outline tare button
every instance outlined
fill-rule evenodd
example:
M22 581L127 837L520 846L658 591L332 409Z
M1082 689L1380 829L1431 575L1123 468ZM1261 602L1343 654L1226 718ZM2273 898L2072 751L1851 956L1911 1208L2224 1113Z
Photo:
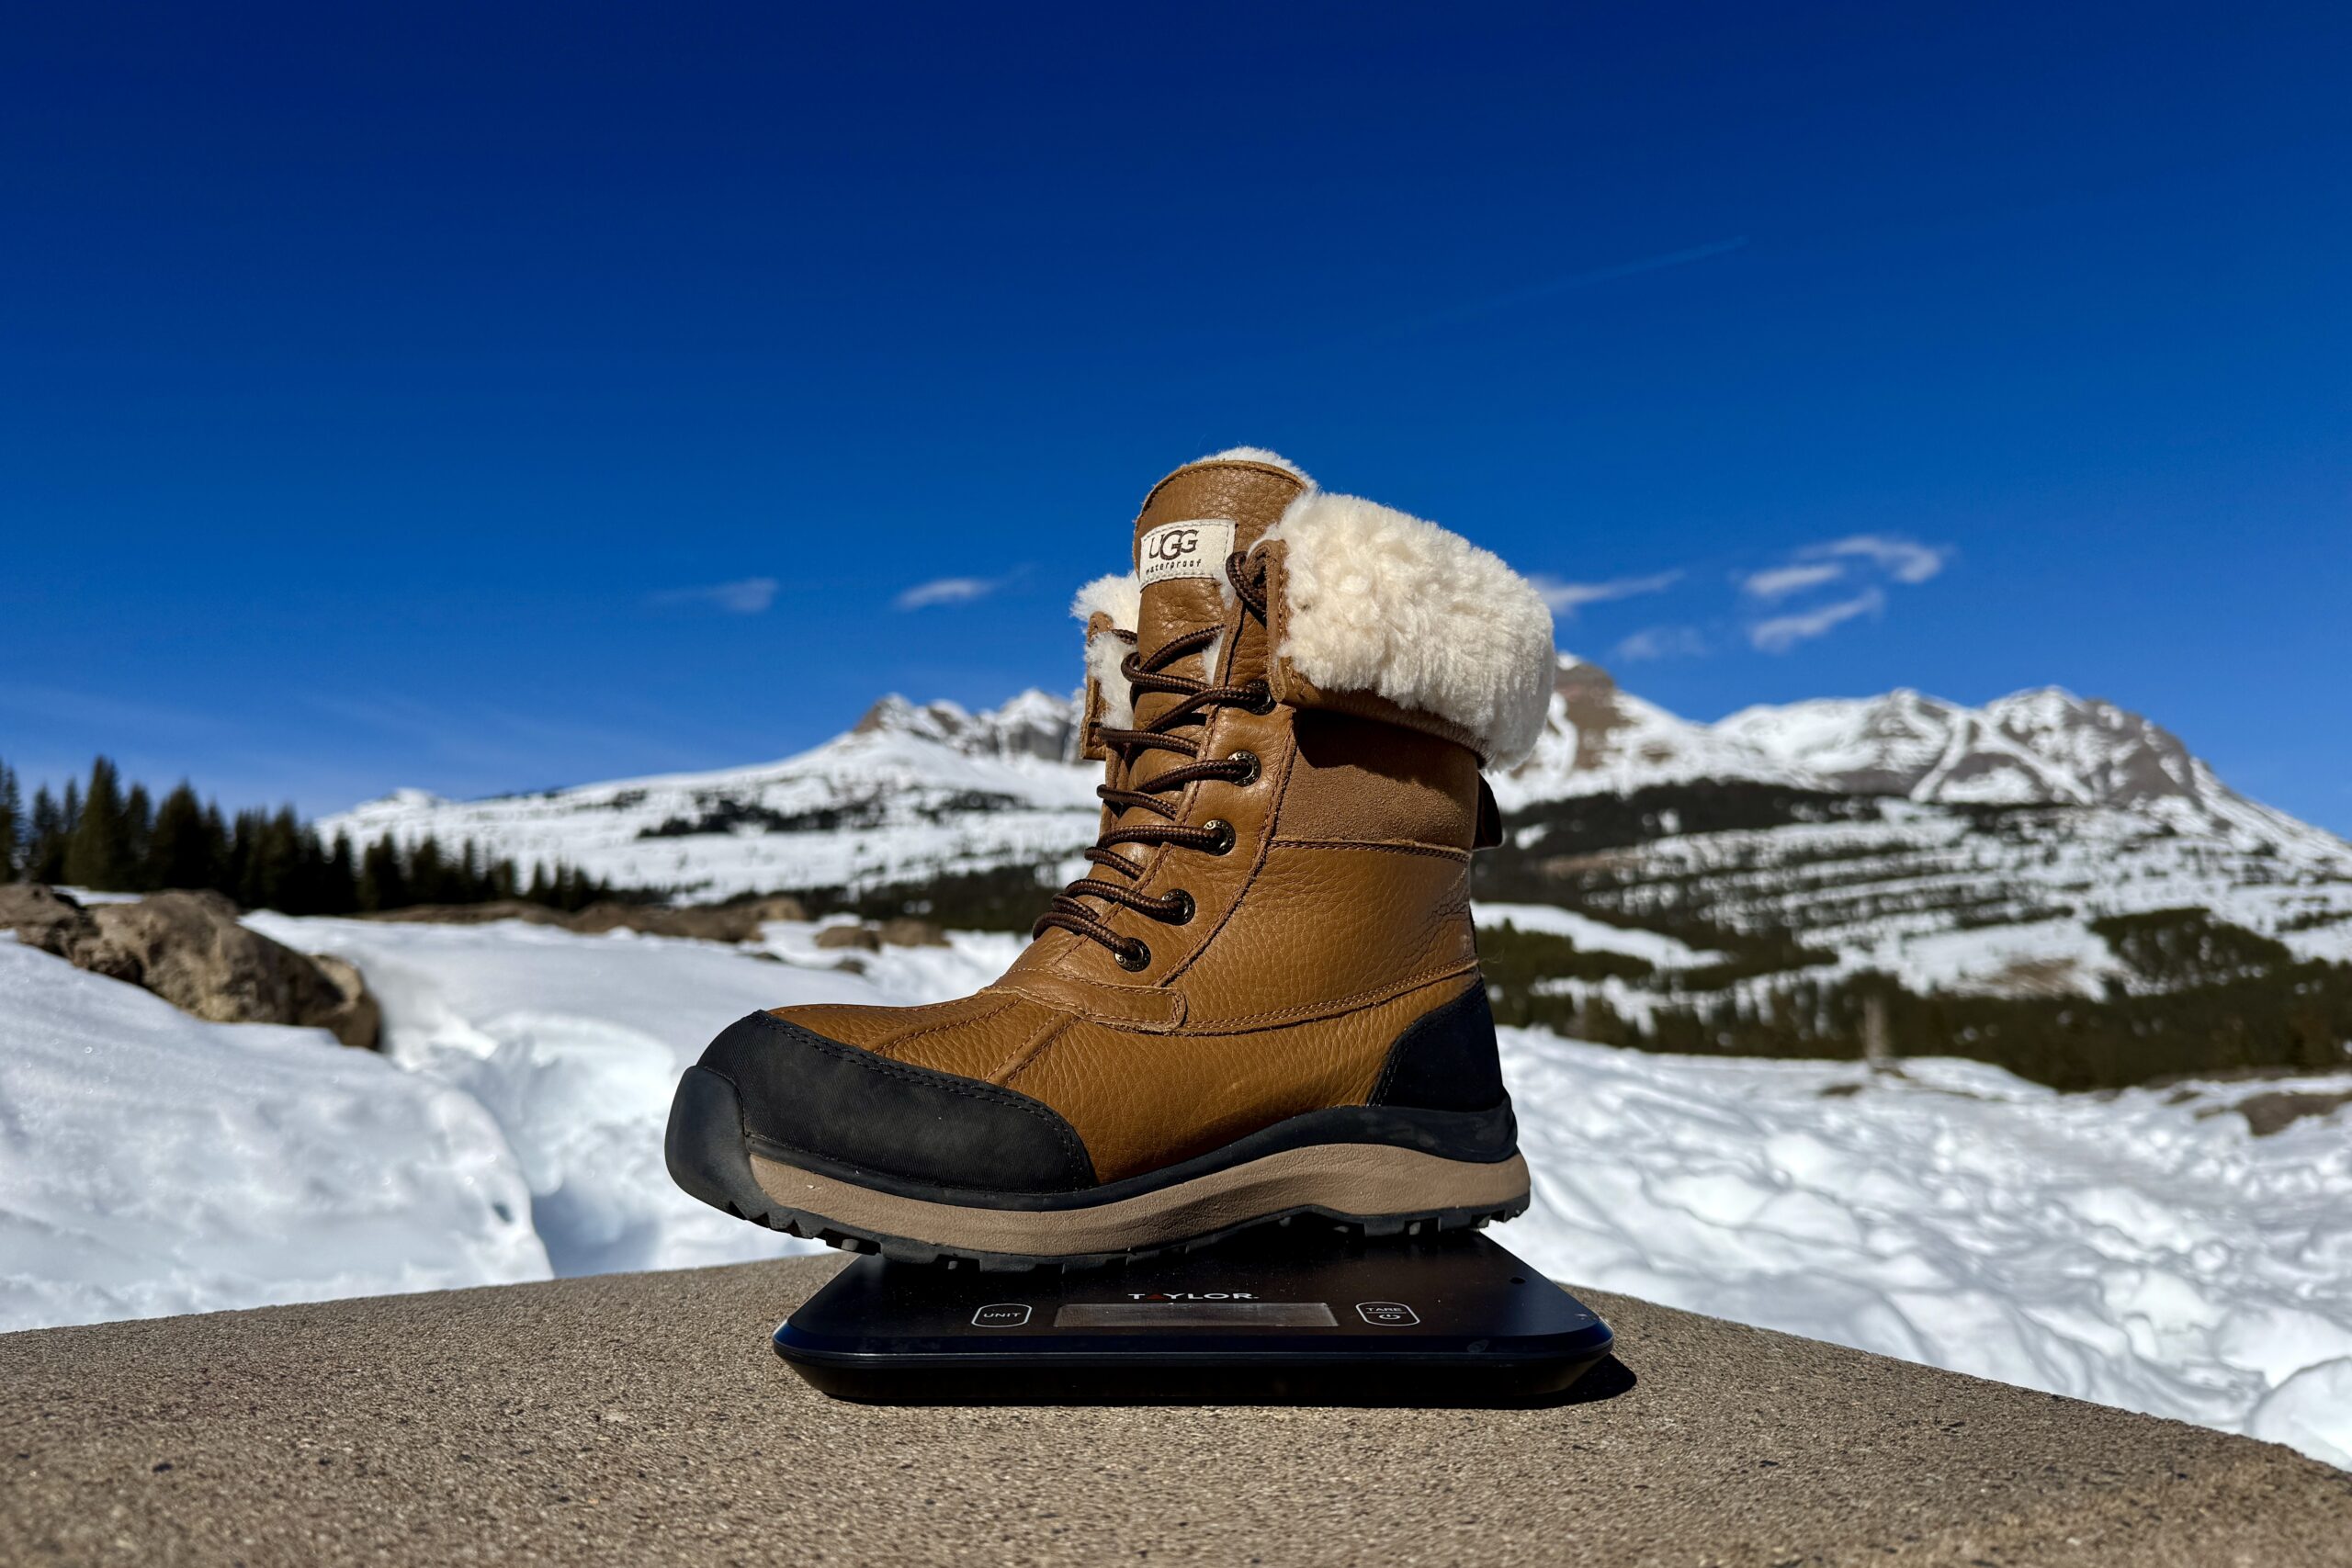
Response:
M985 1327L1006 1327L1024 1325L1031 1320L1032 1309L1028 1303L1006 1303L983 1305L977 1310L971 1321L974 1325Z
M1420 1321L1410 1307L1399 1303L1386 1302L1359 1303L1356 1309L1365 1323L1377 1326L1399 1326L1418 1325Z

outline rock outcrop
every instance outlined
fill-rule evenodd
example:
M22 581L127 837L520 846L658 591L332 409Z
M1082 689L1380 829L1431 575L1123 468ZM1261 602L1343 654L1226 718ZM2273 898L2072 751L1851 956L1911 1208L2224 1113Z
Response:
M65 959L78 967L141 987L198 1017L219 1022L267 1022L324 1028L345 1045L373 1050L380 1042L381 1010L356 967L341 958L306 956L241 925L235 906L216 892L164 892L133 902L83 906L48 887L20 884L0 888L0 928L15 928L19 941Z

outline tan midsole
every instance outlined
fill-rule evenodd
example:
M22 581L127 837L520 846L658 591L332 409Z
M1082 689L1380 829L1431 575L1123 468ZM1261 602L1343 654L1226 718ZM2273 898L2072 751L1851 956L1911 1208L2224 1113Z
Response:
M954 1248L1051 1257L1119 1251L1189 1239L1267 1215L1311 1204L1348 1215L1385 1216L1442 1210L1498 1208L1515 1203L1529 1193L1529 1171L1520 1155L1492 1165L1450 1160L1418 1151L1376 1145L1326 1145L1279 1152L1156 1191L1083 1208L1042 1212L971 1207L930 1201L871 1190L752 1154L752 1168L761 1189L780 1203L842 1226Z

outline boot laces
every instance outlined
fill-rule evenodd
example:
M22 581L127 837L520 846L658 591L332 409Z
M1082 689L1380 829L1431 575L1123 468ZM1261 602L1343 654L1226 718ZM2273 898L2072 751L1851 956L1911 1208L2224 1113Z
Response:
M1233 848L1233 829L1220 820L1196 826L1182 822L1179 806L1163 797L1206 778L1247 784L1259 774L1259 760L1243 752L1225 759L1200 760L1207 723L1217 708L1234 705L1262 713L1272 705L1271 686L1262 677L1238 684L1219 684L1170 672L1167 667L1216 643L1223 628L1212 626L1172 637L1146 658L1132 650L1120 664L1134 703L1148 694L1173 694L1182 699L1142 728L1099 728L1095 734L1115 760L1095 794L1111 810L1110 824L1082 858L1122 880L1108 880L1094 872L1065 887L1033 926L1033 939L1054 928L1069 930L1108 949L1124 967L1139 970L1150 960L1148 946L1114 930L1083 900L1093 897L1173 924L1182 924L1195 912L1192 896L1180 889L1153 898L1134 886L1143 874L1143 862L1117 852L1117 845L1170 845L1219 855ZM1262 622L1266 615L1264 562L1236 550L1225 562L1226 575L1242 604ZM1133 788L1122 786L1138 759L1152 750L1171 751L1190 760ZM1161 818L1134 826L1118 825L1130 810ZM1136 634L1116 630L1112 634L1134 642Z

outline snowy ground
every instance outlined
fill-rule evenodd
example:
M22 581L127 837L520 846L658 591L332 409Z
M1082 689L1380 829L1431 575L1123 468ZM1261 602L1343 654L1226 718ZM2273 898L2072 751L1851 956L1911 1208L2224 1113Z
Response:
M202 1022L133 986L93 976L0 935L0 1330L295 1301L546 1278L549 1259L532 1226L531 1194L507 1139L477 1100L366 1053L342 1049L323 1031Z
M924 1001L959 994L995 976L1015 949L1014 938L958 934L948 948L885 950L853 975L800 924L770 927L764 953L622 933L595 938L512 923L470 928L258 917L252 923L283 942L356 961L387 1005L387 1056L342 1051L318 1032L198 1023L147 995L0 940L0 1328L767 1256L799 1247L677 1194L662 1168L660 1134L675 1074L721 1026L752 1009L790 1001ZM2352 1466L2352 1109L2257 1140L2230 1106L2248 1086L2065 1098L1972 1063L1914 1063L1909 1081L1871 1081L1846 1064L1722 1062L1630 1054L1510 1030L1505 1056L1537 1183L1535 1209L1501 1236L1545 1271L1592 1285L2019 1383L2274 1438Z

